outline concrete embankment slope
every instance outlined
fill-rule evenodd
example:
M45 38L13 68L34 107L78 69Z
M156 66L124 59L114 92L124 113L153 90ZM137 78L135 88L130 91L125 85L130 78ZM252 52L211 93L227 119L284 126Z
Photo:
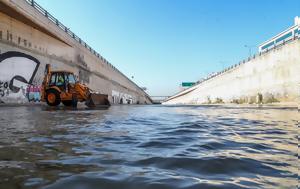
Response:
M222 102L229 103L255 103L259 102L268 103L278 102L295 104L296 107L299 102L300 88L300 39L295 39L283 45L262 54L256 56L250 60L233 67L226 71L218 75L200 83L193 87L179 93L171 97L165 102L162 104L195 104L218 103Z
M138 103L143 104L152 102L149 96L139 87L129 79L92 48L44 9L34 2L30 0L0 0L0 7L0 102L9 103L14 103L25 102L29 100L39 100L39 88L41 84L46 64L51 64L53 69L68 70L72 71L77 75L79 80L87 85L92 89L108 95L111 102L116 104L123 103ZM74 12L74 18L76 17Z

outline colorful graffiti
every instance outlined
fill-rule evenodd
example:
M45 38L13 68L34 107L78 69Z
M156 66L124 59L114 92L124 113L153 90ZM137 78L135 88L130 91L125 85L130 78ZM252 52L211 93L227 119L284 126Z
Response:
M28 85L26 91L26 96L29 102L40 102L41 98L40 97L41 88L40 86L32 85Z
M36 85L32 85L33 80L39 67L40 63L37 59L29 55L20 52L10 51L0 55L0 100L5 102L5 99L19 99L21 98L26 99L26 96L29 101L32 99L36 99L35 101L39 99L38 97L32 98L30 93L35 93L35 97L40 90Z

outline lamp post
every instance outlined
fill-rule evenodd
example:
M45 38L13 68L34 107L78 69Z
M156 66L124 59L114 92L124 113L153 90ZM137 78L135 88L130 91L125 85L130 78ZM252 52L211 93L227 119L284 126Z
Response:
M219 61L219 62L222 66L222 70L226 69L225 68L225 63L228 61Z
M249 49L249 57L253 56L252 55L252 48L257 46L254 45L245 45L243 46Z

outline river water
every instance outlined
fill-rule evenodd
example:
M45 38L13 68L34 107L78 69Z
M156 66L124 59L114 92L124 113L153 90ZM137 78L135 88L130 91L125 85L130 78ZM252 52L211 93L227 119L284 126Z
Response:
M0 107L0 188L7 189L15 188L78 189L99 189L103 188L116 189L129 189L195 188L297 188L300 162L298 147L299 126L300 114L296 109L264 107L191 106L127 106L113 106L107 110L88 110L83 108L76 110L62 108L53 110L45 106L21 107Z

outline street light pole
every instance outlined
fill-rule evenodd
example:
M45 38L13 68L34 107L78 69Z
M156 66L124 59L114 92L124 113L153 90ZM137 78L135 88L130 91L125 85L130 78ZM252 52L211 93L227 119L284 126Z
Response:
M225 68L224 63L228 62L226 61L219 61L219 62L222 66L223 71Z
M257 46L254 45L245 45L243 46L249 49L249 57L253 56L252 55L252 48Z

